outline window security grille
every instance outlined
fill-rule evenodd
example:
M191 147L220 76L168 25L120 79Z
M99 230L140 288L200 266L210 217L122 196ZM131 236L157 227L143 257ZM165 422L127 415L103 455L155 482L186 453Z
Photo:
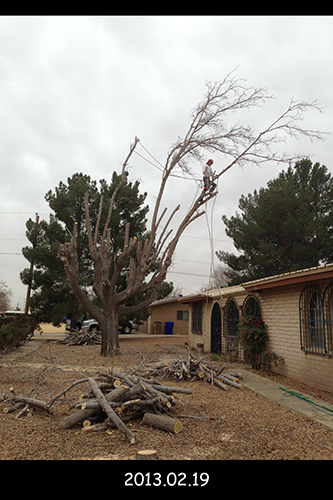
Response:
M198 334L202 334L202 302L194 302L192 305L192 328L191 326L192 333Z
M303 351L326 355L333 355L333 344L332 340L333 334L333 283L325 289L323 296L318 286L309 286L303 289L299 302L300 334L301 348Z
M223 320L223 333L224 337L236 337L237 333L237 329L239 321L239 313L237 305L234 299L229 298L225 304Z
M247 296L243 304L242 311L242 316L254 316L254 317L262 319L261 310L259 302L255 296L251 295Z

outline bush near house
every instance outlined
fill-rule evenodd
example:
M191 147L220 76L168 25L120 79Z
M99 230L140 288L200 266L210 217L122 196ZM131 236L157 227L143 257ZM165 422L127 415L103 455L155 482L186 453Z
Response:
M240 345L245 351L245 357L251 364L253 368L254 368L270 371L273 363L276 367L279 362L283 364L284 360L280 355L268 350L263 351L268 340L268 327L262 320L262 319L255 316L243 316L238 325L238 338Z
M262 352L266 343L268 339L268 329L264 322L259 318L255 316L245 316L241 318L238 327L238 338L240 345L245 351L246 358L247 358L253 366L257 358Z
M7 317L0 319L0 351L7 351L18 347L24 343L25 341L30 339L33 334L34 330L38 327L38 322L33 316L23 315L21 316Z
M284 364L284 358L278 354L275 353L271 351L267 350L258 356L255 362L255 368L261 369L270 373L273 363L276 367L279 363Z

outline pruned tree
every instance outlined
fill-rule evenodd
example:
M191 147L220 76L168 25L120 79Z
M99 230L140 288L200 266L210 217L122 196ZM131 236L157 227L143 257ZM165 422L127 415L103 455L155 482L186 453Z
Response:
M76 321L86 313L73 294L61 261L57 258L59 245L68 241L68 231L72 229L74 222L77 221L77 252L79 264L79 283L93 300L97 298L91 290L93 274L93 262L90 254L85 219L85 193L89 192L89 208L91 225L95 226L99 209L101 194L104 198L100 221L102 228L107 218L111 198L122 177L114 171L109 182L102 178L98 183L89 176L82 173L75 173L64 182L60 182L56 189L47 191L45 198L52 212L48 221L29 219L26 224L27 230L26 235L30 244L22 249L23 256L30 262L29 268L24 269L20 274L22 282L34 291L28 303L32 313L41 321L46 321L58 326L63 320L65 314L71 321L71 327L76 328ZM129 237L137 235L138 239L145 239L147 235L147 215L149 208L145 203L147 193L140 193L140 181L130 182L127 174L115 200L110 223L112 230L111 248L123 248L124 228L127 222L131 223ZM164 297L172 288L172 283L164 283L160 292ZM136 313L135 319L139 321L147 317L147 309ZM130 304L141 301L139 296L131 299ZM123 286L124 276L122 275L117 286ZM125 323L122 317L119 323Z
M149 237L143 242L133 237L129 239L129 225L126 226L124 247L117 252L111 248L111 231L109 226L117 194L123 182L128 163L140 139L136 138L123 165L119 184L113 194L106 223L100 232L100 217L103 200L101 198L100 209L95 228L91 228L88 194L85 198L85 215L89 244L89 250L94 263L93 290L100 299L102 308L95 306L83 289L79 286L79 267L76 238L77 232L75 223L70 242L60 245L58 254L63 263L74 294L88 313L99 322L102 332L101 354L106 357L119 349L118 334L118 315L136 311L147 306L154 300L172 262L172 258L180 238L188 226L204 214L203 204L216 196L217 192L200 191L185 214L180 224L172 229L171 224L180 208L179 204L174 208L168 218L161 223L166 216L167 208L161 209L164 192L171 176L191 173L190 161L203 161L205 154L219 152L225 154L231 161L213 180L219 177L236 164L252 163L257 164L267 161L289 161L297 159L298 155L289 156L278 153L277 144L285 140L286 136L296 137L306 136L312 139L322 139L325 135L319 131L304 129L300 125L304 112L308 109L320 110L316 103L310 103L292 100L286 110L268 126L258 133L251 127L231 122L229 116L238 111L257 107L271 97L264 88L245 87L243 80L235 78L231 73L221 82L207 83L207 92L203 101L192 111L190 126L184 138L179 138L169 151L162 174L160 186L153 210ZM137 293L142 294L142 302L129 307L125 303ZM121 273L125 273L126 286L118 290L117 281ZM157 231L162 229L158 237Z

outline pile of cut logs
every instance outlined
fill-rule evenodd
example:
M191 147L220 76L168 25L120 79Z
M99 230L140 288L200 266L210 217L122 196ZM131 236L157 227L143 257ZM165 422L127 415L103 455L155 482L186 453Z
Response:
M243 389L243 386L238 382L243 378L241 373L224 373L225 366L220 367L217 371L209 362L193 358L188 347L187 343L185 343L188 353L187 359L185 359L180 355L178 359L175 359L170 362L162 362L147 370L146 369L145 376L158 376L162 378L174 378L178 380L188 380L192 381L197 380L204 380L213 385L214 384L227 391L229 385L239 389Z
M173 393L192 394L192 389L165 386L155 380L147 380L139 376L129 374L119 371L115 371L108 373L99 373L97 377L86 378L78 380L47 402L34 398L16 394L13 387L8 395L0 394L0 401L5 401L12 404L4 412L9 413L18 409L18 403L24 404L24 411L28 412L37 407L49 413L54 402L78 384L88 383L90 391L82 395L78 401L72 405L76 411L63 419L62 426L67 429L79 424L83 425L82 432L105 430L116 427L121 431L129 442L133 444L138 441L137 436L125 425L128 421L141 418L146 425L155 427L169 432L178 433L182 430L182 423L171 416L176 403L176 399ZM21 416L22 410L16 416Z
M11 405L3 409L7 413L18 411L16 415L17 419L24 414L32 415L34 409L38 408L50 413L55 401L62 397L79 384L88 384L89 392L82 394L78 400L70 406L76 410L64 418L62 422L63 428L68 429L78 424L82 425L81 432L107 430L116 426L131 444L138 441L137 437L125 424L132 419L142 419L143 423L169 432L178 433L182 430L182 423L173 417L173 411L177 401L174 395L178 393L189 394L193 393L192 389L176 386L167 386L156 380L156 375L160 378L174 378L178 380L204 380L225 390L230 386L243 389L239 381L243 376L239 373L224 373L224 366L216 370L210 363L201 359L194 359L187 345L188 355L186 360L182 356L169 362L156 363L149 367L149 363L141 365L129 373L113 370L107 373L103 372L98 373L96 377L88 377L77 380L68 387L57 394L48 402L33 397L17 394L12 387L8 395L0 393L0 401L7 402Z
M148 380L136 375L132 375L119 371L114 371L110 373L100 373L97 378L88 380L91 391L82 395L74 405L77 410L62 421L63 428L69 428L79 423L83 423L83 432L102 430L115 426L123 433L130 443L137 443L137 438L124 423L134 419L142 418L144 423L170 432L179 433L182 428L181 422L171 417L173 408L176 403L174 393L181 393L192 394L192 390L179 387L173 387L165 386L155 380Z
M99 335L94 331L90 331L92 332L82 330L80 331L75 331L67 332L65 339L54 341L58 344L75 345L91 345L96 344L101 345L101 335Z

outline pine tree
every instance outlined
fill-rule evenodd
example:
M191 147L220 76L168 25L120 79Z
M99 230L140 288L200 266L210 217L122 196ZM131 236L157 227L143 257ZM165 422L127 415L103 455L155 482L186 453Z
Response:
M250 280L318 265L322 263L333 262L333 221L332 216L333 180L325 165L314 164L308 159L303 159L279 174L277 178L268 182L267 187L246 196L242 196L239 201L239 208L242 214L237 213L229 219L225 216L221 217L226 227L226 234L233 239L235 247L241 255L220 251L216 254L220 260L228 265L230 269L227 273L231 284L235 284Z

